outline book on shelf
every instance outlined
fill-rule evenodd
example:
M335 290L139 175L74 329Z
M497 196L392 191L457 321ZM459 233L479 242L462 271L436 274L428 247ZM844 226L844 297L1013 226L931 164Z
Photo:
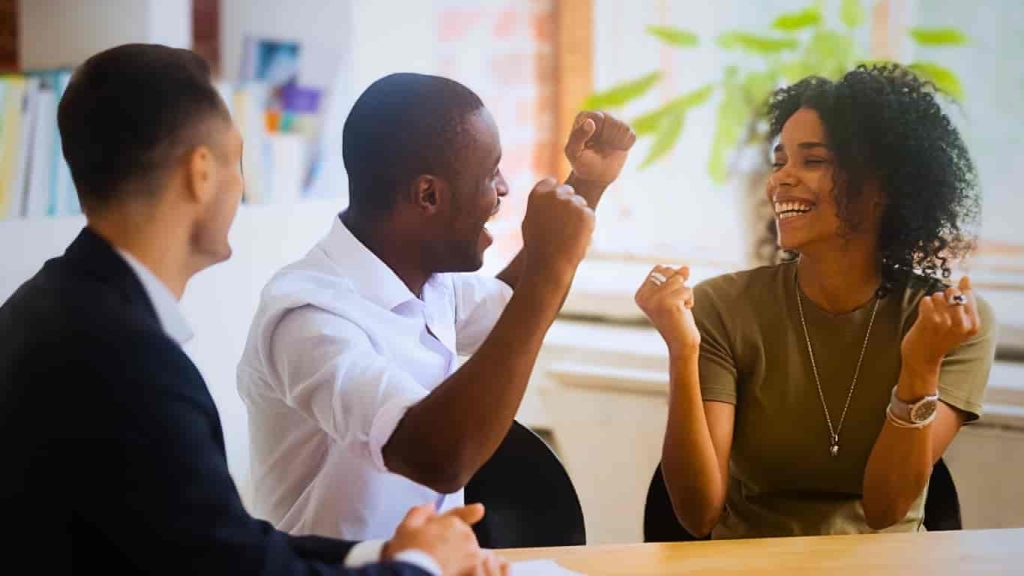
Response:
M80 209L68 168L62 154L56 120L57 102L70 77L70 70L52 70L48 71L35 71L22 75L11 74L0 77L0 184L0 220L28 217L43 217L79 213Z
M56 111L56 95L51 87L40 87L36 93L35 114L33 119L30 140L26 144L30 151L30 156L25 209L22 215L29 218L40 218L53 215L51 211L55 204L51 200L51 168L54 161L53 156L58 145L57 138Z
M0 82L0 97L3 101L0 105L3 115L0 125L0 218L7 218L14 214L20 213L20 209L23 202L22 189L18 182L19 173L24 173L23 169L19 166L23 139L22 121L24 114L26 83L24 78L17 76L4 76Z

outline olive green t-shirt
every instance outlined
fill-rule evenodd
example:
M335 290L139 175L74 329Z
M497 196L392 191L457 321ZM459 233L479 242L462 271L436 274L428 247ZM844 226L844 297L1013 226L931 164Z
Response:
M736 405L727 497L723 515L712 533L712 538L735 538L858 533L869 532L861 504L863 478L868 458L885 420L885 411L901 370L900 341L915 321L920 297L943 288L935 281L915 276L895 287L880 302L859 375L840 434L838 456L830 455L830 437L811 366L797 305L796 263L788 263L715 277L696 286L694 315L702 337L699 365L702 399ZM874 300L849 313L834 316L803 297L803 308L826 403L834 426L838 425L865 336ZM940 400L965 412L969 421L978 419L995 348L995 324L990 306L978 298L981 332L944 358L939 385ZM924 503L923 492L904 519L886 531L921 531Z

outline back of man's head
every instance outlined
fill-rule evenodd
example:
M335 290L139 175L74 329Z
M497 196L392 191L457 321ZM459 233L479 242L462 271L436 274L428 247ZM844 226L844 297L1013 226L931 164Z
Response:
M442 77L409 73L398 73L381 78L369 86L356 101L345 123L343 134L343 156L349 180L350 206L363 211L383 212L391 209L400 190L420 175L429 174L450 179L456 177L458 158L465 141L462 137L466 118L483 108L483 103L473 91L458 82Z
M191 51L158 45L130 44L113 48L92 56L75 71L59 105L58 124L64 153L81 202L87 213L103 210L111 204L142 199L156 192L160 182L184 152L203 143L205 126L213 118L230 123L229 113L211 82L209 66Z

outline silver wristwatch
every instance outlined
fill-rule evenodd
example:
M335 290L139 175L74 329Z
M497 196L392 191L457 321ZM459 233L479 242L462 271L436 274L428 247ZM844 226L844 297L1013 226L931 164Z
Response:
M892 390L889 407L889 413L891 417L904 424L911 427L915 427L928 424L934 417L937 410L939 398L938 394L926 396L919 400L909 403L901 400L897 397L896 386Z

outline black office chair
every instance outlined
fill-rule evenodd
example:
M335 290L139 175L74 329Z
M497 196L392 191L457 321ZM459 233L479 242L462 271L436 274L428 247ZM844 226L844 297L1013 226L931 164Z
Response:
M515 421L508 434L491 459L474 475L465 488L466 503L480 502L486 506L486 514L483 520L473 527L481 547L492 549L584 545L586 541L583 513L573 485L561 462L544 441L529 429Z
M962 530L962 523L960 505L956 488L950 472L944 461L940 458L934 466L931 474L926 496L924 515L924 526L929 531L939 531Z
M702 540L688 533L678 521L674 513L659 464L656 468L648 491L644 515L644 542L668 542ZM956 489L950 472L943 460L939 459L933 468L925 500L924 521L925 528L930 531L962 530L960 506Z

